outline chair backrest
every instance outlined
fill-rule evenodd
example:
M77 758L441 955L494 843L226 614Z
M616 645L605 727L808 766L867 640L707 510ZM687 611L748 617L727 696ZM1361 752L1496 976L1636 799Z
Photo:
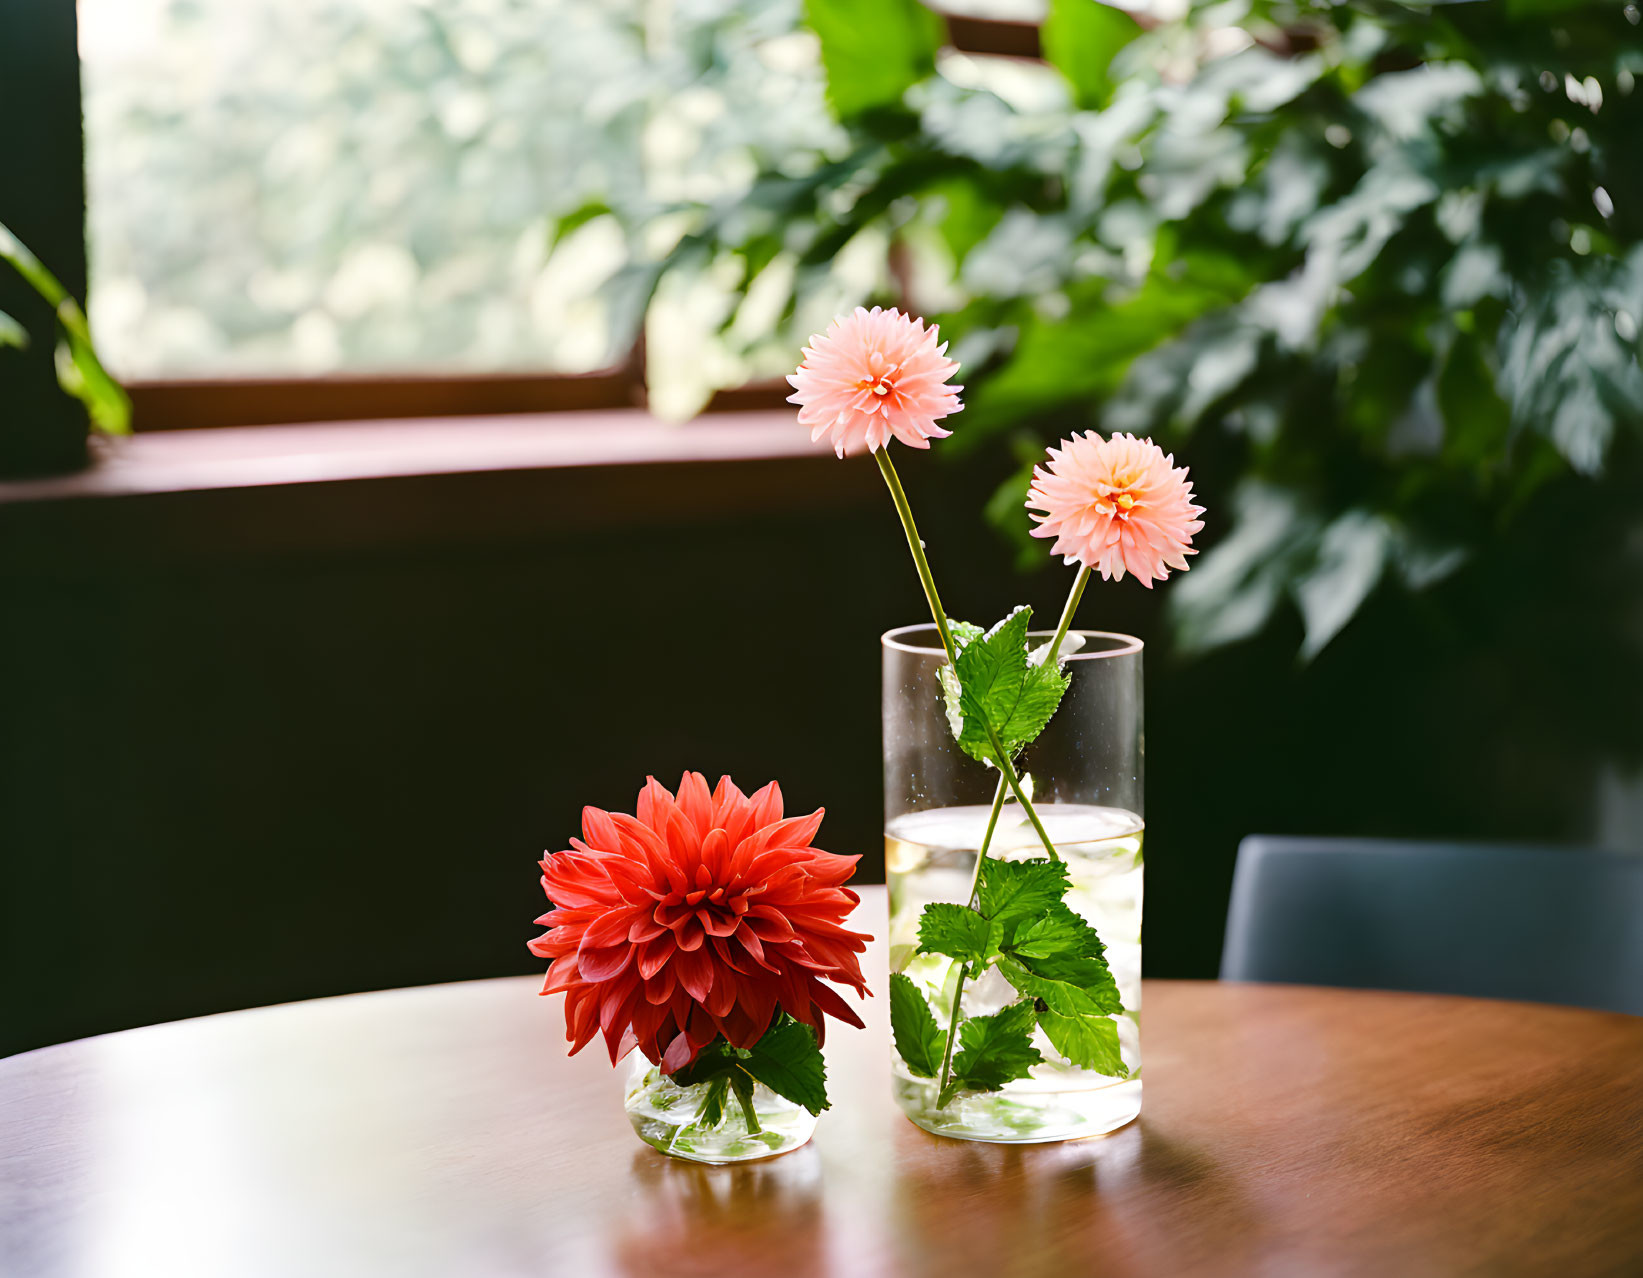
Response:
M1251 836L1240 844L1221 966L1221 979L1298 983L1460 994L1600 1008L1643 1015L1643 856L1583 850L1374 840Z

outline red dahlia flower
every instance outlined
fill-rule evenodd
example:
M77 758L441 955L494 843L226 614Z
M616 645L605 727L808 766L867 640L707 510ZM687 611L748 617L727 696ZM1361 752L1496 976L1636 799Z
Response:
M567 1038L574 1054L602 1031L613 1063L635 1046L668 1075L683 1069L719 1034L737 1048L752 1048L768 1029L778 1006L823 1037L823 1013L858 1026L864 1023L823 979L867 991L857 957L871 938L841 926L860 898L843 886L860 857L833 855L810 846L824 812L782 820L782 794L774 781L748 798L725 776L711 794L701 773L685 773L676 798L651 777L639 796L635 816L584 808L582 840L542 861L542 887L555 907L536 921L550 929L528 945L534 954L552 960L542 994L566 993Z

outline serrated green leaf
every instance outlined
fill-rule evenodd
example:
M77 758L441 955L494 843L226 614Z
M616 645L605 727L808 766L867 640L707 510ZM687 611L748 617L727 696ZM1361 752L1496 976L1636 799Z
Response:
M1055 954L1043 958L1024 960L1021 965L1040 978L1067 985L1088 996L1106 1014L1122 1011L1122 1000L1105 958L1098 955L1081 956L1065 954Z
M1042 978L1009 958L999 961L999 970L1014 987L1033 1001L1023 1005L1033 1009L1037 1022L1058 1052L1070 1063L1111 1076L1124 1077L1128 1072L1122 1061L1113 1014L1122 1012L1116 989L1092 991L1061 981Z
M1038 1015L1038 1023L1059 1053L1072 1064L1110 1077L1125 1078L1130 1072L1122 1058L1116 1022L1111 1016L1082 1014L1073 1016L1058 1013L1052 1008Z
M932 903L925 907L920 917L919 952L944 954L966 963L980 964L988 962L997 952L1003 929L998 921L988 919L966 906L948 903Z
M938 676L942 691L943 701L950 728L956 740L961 736L963 729L963 714L960 706L961 686L952 666L948 664L941 667ZM949 621L949 629L956 646L961 652L970 643L984 635L984 629L972 623L957 621Z
M825 1062L813 1032L808 1026L785 1016L770 1028L739 1063L739 1067L777 1094L818 1115L829 1106L826 1090Z
M941 18L916 0L806 0L805 19L820 40L822 62L826 74L828 102L843 121L874 111L898 106L909 86L934 73L935 57L945 33Z
M1099 110L1107 105L1114 85L1109 69L1115 55L1140 33L1141 28L1130 14L1094 0L1051 0L1048 15L1039 29L1045 59L1060 70L1072 86L1077 104L1083 108Z
M1061 901L1071 884L1066 863L1043 858L1009 861L988 857L983 860L978 887L978 910L985 917L997 921L1007 928L1013 923L1039 916Z
M1031 616L1031 608L1018 608L984 635L968 643L960 652L953 671L960 686L960 724L957 734L958 744L972 757L982 761L992 760L993 752L986 725L990 722L996 731L1003 720L993 714L993 708L1006 709L1018 698L1027 670L1026 638Z
M949 630L957 647L961 650L969 643L982 636L985 632L985 628L973 623L949 620Z
M1014 1080L1028 1077L1031 1067L1042 1062L1044 1058L1030 1040L1035 1018L1034 1004L1020 1001L991 1016L969 1017L960 1026L960 1049L952 1060L953 1083L961 1089L995 1091Z
M1104 954L1105 948L1096 930L1061 900L1039 917L1023 924L1009 940L1010 952L1024 959L1040 959L1058 955L1081 956L1093 955L1098 957Z
M984 635L971 641L961 650L953 672L959 687L956 723L951 697L951 681L944 681L950 720L960 747L971 757L996 764L993 735L997 737L1006 755L1012 758L1023 746L1034 740L1055 713L1069 680L1058 666L1030 664L1026 644L1032 609L1022 606Z
M891 993L891 1023L896 1050L911 1072L932 1079L939 1071L946 1048L946 1033L940 1030L928 1005L915 983L903 973L893 973L890 979Z

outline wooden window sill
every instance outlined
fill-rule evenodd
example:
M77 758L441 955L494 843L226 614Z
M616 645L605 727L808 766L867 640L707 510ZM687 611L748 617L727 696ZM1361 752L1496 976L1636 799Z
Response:
M554 541L640 527L655 531L664 550L668 530L701 523L826 518L882 499L877 469L860 457L841 463L786 411L712 412L683 425L659 421L641 409L616 409L548 414L217 428L145 433L106 442L99 464L73 475L0 483L0 576L60 577L116 562L165 566L250 553L294 554Z
M831 456L826 443L813 443L789 411L712 413L685 424L662 422L640 409L287 425L243 426L144 433L100 442L100 461L81 473L0 483L0 503L192 492L403 477L679 463L760 461Z

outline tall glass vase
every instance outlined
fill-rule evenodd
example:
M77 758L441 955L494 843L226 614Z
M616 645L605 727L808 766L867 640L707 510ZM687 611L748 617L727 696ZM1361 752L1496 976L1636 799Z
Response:
M1043 826L1069 870L1072 887L1064 900L1098 932L1124 1007L1114 1018L1125 1073L1105 1074L1078 1067L1059 1054L1041 1029L1033 1035L1044 1062L998 1092L962 1091L941 1106L936 1082L915 1072L892 1049L895 1098L912 1122L942 1136L1022 1144L1108 1133L1136 1117L1141 1107L1140 1050L1143 787L1142 643L1130 636L1083 630L1062 649L1069 686L1055 717L1016 762ZM920 912L933 901L967 904L999 774L960 751L950 731L938 678L946 659L934 626L926 624L895 629L882 636L885 834L890 906L890 968L913 979L941 1026L948 1024L959 979L958 964L941 954L917 954ZM1019 861L1046 856L1044 845L1014 798L1005 803L987 856ZM965 1018L992 1014L1021 997L995 967L962 988L960 1012ZM1034 649L1051 639L1047 631L1030 637Z

